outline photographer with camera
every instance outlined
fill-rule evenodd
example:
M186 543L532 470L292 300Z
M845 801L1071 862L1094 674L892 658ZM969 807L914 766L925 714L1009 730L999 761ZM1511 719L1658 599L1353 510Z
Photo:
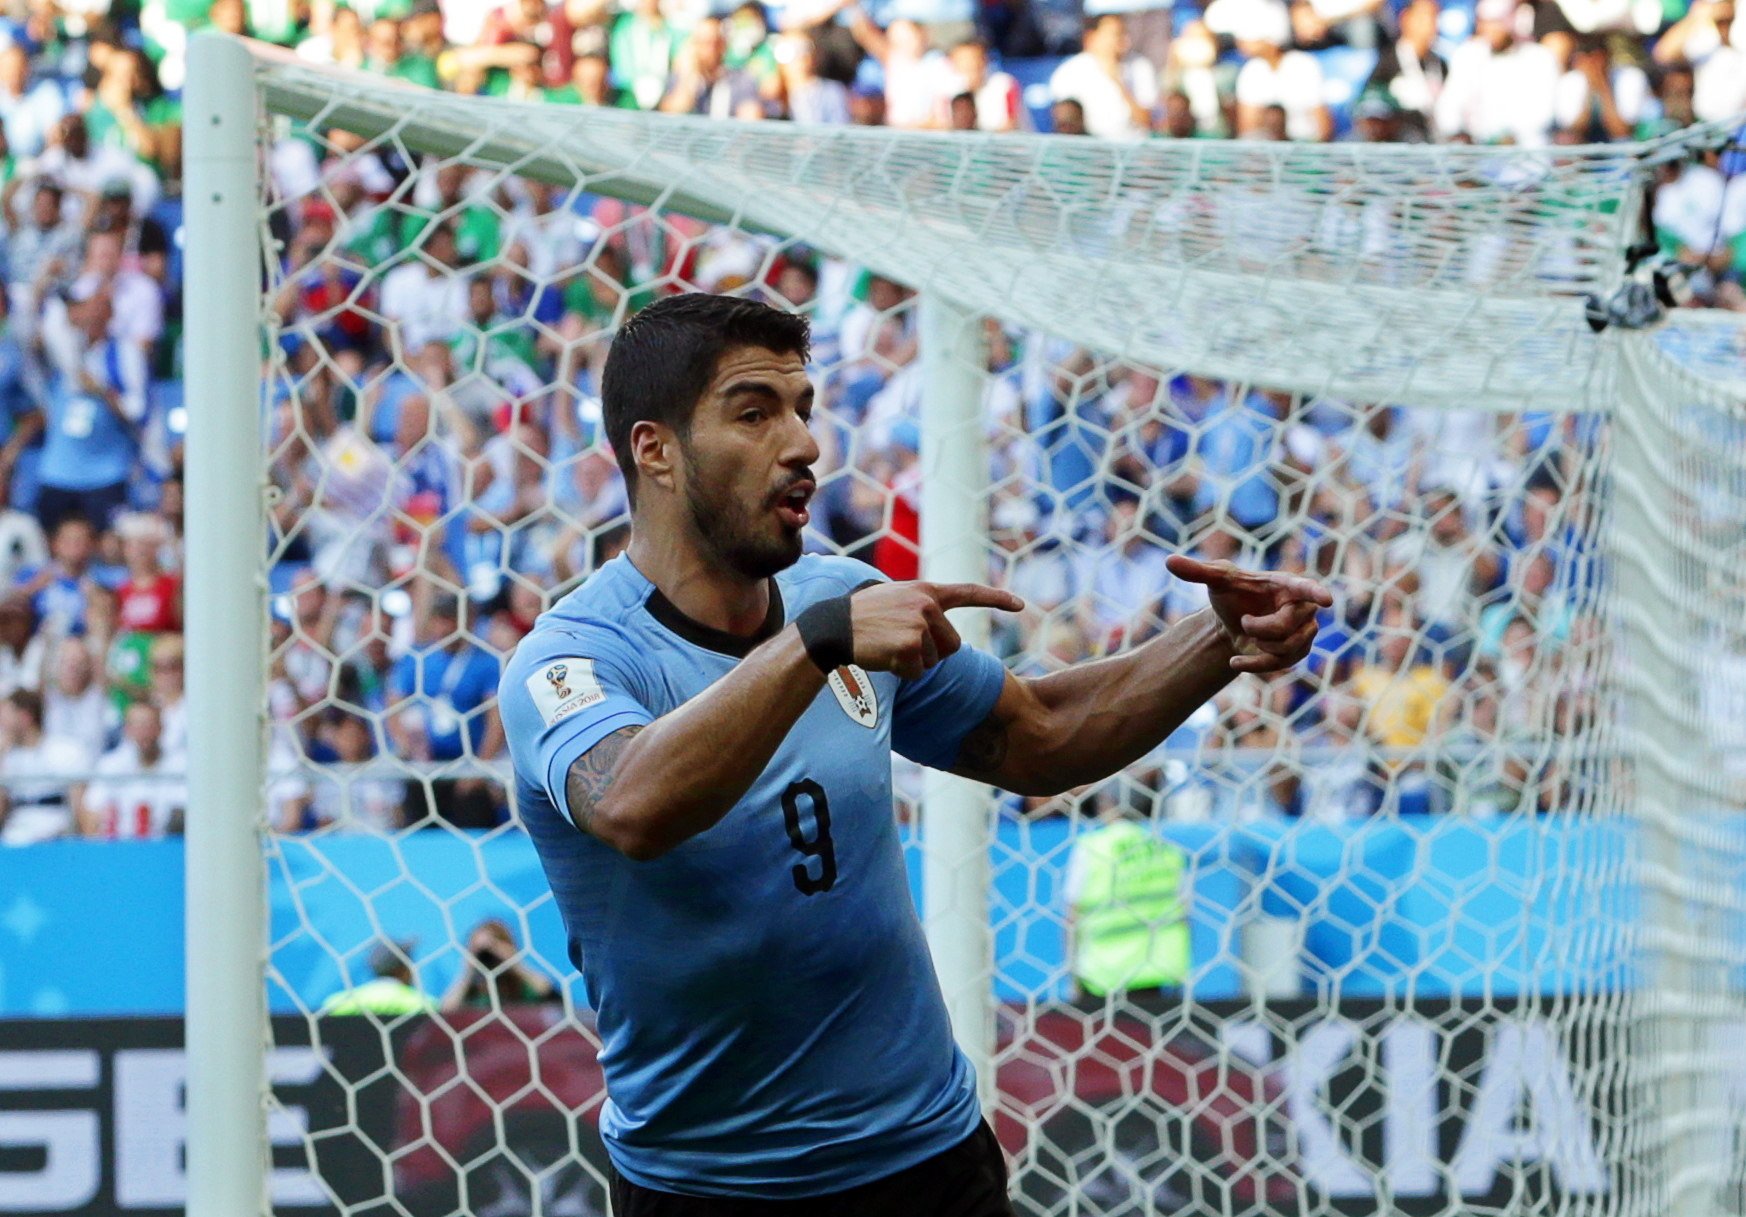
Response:
M499 919L489 919L476 926L468 939L466 961L441 1001L441 1012L448 1013L470 1008L500 1010L508 1005L540 1003L559 1000L557 989L550 979L521 961L522 951L508 925Z

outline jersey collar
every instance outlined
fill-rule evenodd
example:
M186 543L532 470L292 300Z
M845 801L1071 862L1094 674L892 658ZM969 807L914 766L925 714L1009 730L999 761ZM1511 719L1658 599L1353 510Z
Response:
M708 626L686 615L668 600L658 587L652 587L645 607L658 623L681 638L697 646L736 658L744 658L757 646L780 632L785 623L785 611L777 580L768 579L769 607L765 620L754 634L747 636L738 635Z

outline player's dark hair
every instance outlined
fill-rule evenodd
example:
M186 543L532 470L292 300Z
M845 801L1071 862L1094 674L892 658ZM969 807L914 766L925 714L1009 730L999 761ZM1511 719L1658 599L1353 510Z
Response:
M811 329L806 318L750 299L692 292L658 300L627 320L612 343L602 376L602 406L606 435L625 480L627 493L634 496L637 474L630 439L634 424L645 421L662 423L687 439L696 407L708 386L722 357L732 349L752 347L809 358Z

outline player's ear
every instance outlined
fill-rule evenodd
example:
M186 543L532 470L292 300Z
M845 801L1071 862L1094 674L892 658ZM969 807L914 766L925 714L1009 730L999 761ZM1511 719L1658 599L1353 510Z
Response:
M634 423L630 435L631 450L640 480L650 481L669 491L677 491L677 471L678 449L677 437L672 429L660 423L645 420Z

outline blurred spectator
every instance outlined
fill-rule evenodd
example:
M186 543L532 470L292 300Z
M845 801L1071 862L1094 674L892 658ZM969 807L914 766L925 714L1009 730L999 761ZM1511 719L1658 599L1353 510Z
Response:
M979 39L968 39L953 47L948 56L951 92L970 96L973 129L995 132L1030 130L1032 125L1018 81L1008 73L991 69L987 44Z
M36 172L56 180L80 199L95 199L113 184L127 191L134 214L147 214L161 193L161 185L152 170L129 152L112 144L98 143L92 139L86 119L81 113L65 115L54 128L48 146L35 163ZM84 219L83 205L76 213Z
M366 766L378 756L377 729L369 717L336 707L324 714L317 740L338 765L347 767L316 782L311 808L316 826L332 825L346 830L388 833L404 826L405 781L383 773L367 774L351 767Z
M0 696L18 689L36 691L42 687L50 641L49 633L40 630L32 600L27 594L15 590L0 598Z
M1694 0L1686 14L1669 28L1657 43L1654 52L1655 61L1668 65L1689 63L1695 66L1692 108L1699 121L1724 121L1746 112L1746 40L1735 0Z
M1100 796L1105 805L1096 825L1075 836L1062 892L1070 910L1067 925L1068 955L1076 989L1095 997L1146 990L1179 990L1187 981L1191 965L1187 904L1188 860L1181 847L1160 837L1119 791Z
M49 657L50 668L43 690L45 732L49 735L72 739L91 756L98 756L107 749L113 709L101 682L97 679L98 667L87 643L80 639L65 638L53 644Z
M1086 127L1085 109L1082 103L1074 98L1064 98L1054 102L1051 107L1051 131L1055 134L1069 136L1089 134Z
M111 289L99 279L85 276L62 299L50 301L44 313L42 340L52 369L46 407L46 433L40 467L39 515L48 527L76 514L103 530L126 502L129 482L141 454L141 427L146 414L150 372L141 346L110 336L113 315Z
M179 632L181 628L182 594L180 576L163 568L162 559L170 536L169 527L161 517L149 513L137 512L121 516L116 523L115 532L121 543L126 576L118 589L118 626L121 630L151 633Z
M1709 151L1696 158L1663 169L1661 182L1655 193L1651 219L1660 248L1697 270L1692 286L1699 299L1738 307L1743 303L1740 288L1746 274L1746 175L1723 176L1719 154Z
M162 336L165 319L165 302L161 287L149 274L124 262L127 225L124 209L120 222L108 227L99 222L86 236L83 262L75 279L75 291L94 283L107 287L110 301L111 320L109 330L112 337L149 349ZM126 195L114 195L106 191L105 200L119 199L125 210Z
M458 600L450 593L432 594L415 648L396 663L391 682L388 728L400 756L417 760L448 762L466 757L490 760L503 750L502 728L494 705L501 659L480 647L460 629ZM496 823L496 803L482 779L445 777L432 781L429 794L433 815L459 827L488 828Z
M74 809L84 795L83 776L90 771L92 757L75 739L44 734L42 697L29 689L17 688L0 700L0 801L0 845L26 845L72 835L75 828Z
M1555 98L1555 124L1562 140L1572 143L1596 143L1629 138L1645 117L1650 101L1649 77L1633 62L1614 63L1606 42L1596 37L1572 40L1567 67L1558 80Z
M163 634L154 639L149 651L149 699L160 712L162 746L167 753L180 754L186 752L188 740L188 713L185 689L185 653L183 641L179 634Z
M817 44L811 34L785 34L776 49L780 95L787 117L798 123L829 124L847 124L850 120L847 88L838 81L820 76L817 71Z
M1083 598L1083 623L1087 633L1101 649L1116 649L1127 635L1141 626L1148 614L1156 614L1174 580L1164 565L1168 553L1147 535L1137 499L1121 495L1112 501L1103 525L1102 545L1088 545L1080 551L1075 582Z
M1447 77L1448 64L1436 49L1440 11L1439 0L1412 0L1399 12L1399 36L1383 47L1362 92L1366 97L1381 93L1406 119L1406 124L1418 138L1429 139L1436 133L1434 114Z
M1398 599L1384 609L1372 650L1351 675L1350 692L1364 708L1364 726L1374 740L1387 748L1403 750L1419 748L1436 722L1442 700L1449 690L1448 680L1420 654L1421 625Z
M421 352L428 347L445 346L455 338L468 316L467 280L460 272L461 261L454 223L445 220L435 224L420 248L420 256L409 260L389 272L381 281L380 311L390 324L390 342L395 342L403 359Z
M69 280L81 254L82 235L73 215L63 206L64 188L53 178L19 176L8 182L0 196L4 210L7 260L9 317L17 316L20 336L27 342L36 334L38 313L49 292Z
M1291 39L1291 17L1283 0L1217 0L1223 5L1240 5L1230 31L1246 61L1238 74L1235 87L1238 137L1254 137L1263 130L1265 110L1277 106L1284 111L1286 137L1302 141L1324 141L1332 137L1333 121L1323 99L1324 82L1318 62L1306 52L1288 49Z
M881 30L859 6L850 10L851 29L856 40L879 67L883 82L885 122L894 127L914 129L941 125L940 108L948 97L949 69L929 46L926 30L914 20L899 18Z
M654 109L667 92L680 37L663 15L660 0L636 0L613 24L610 40L609 59L613 74L613 83L626 90L630 99L638 109Z
M1172 43L1162 76L1164 86L1172 94L1181 94L1193 119L1195 133L1204 136L1228 135L1232 126L1227 119L1227 109L1234 110L1234 100L1230 97L1237 69L1220 63L1220 42L1202 19L1188 23ZM1166 119L1175 135L1184 124L1180 114L1171 116L1168 99Z
M369 25L363 68L367 70L429 88L438 88L440 83L434 59L422 53L405 51L401 22L379 14Z
M184 757L167 753L162 746L162 723L158 709L147 701L130 705L123 719L123 741L97 761L94 777L84 793L80 815L81 835L108 838L146 838L180 834L187 803Z
M745 117L745 108L759 106L758 85L747 72L726 66L726 42L721 22L712 17L698 23L676 57L674 73L659 108L665 112L702 115L714 118Z
M12 156L27 159L40 155L64 115L67 103L64 92L49 80L33 80L28 52L22 42L12 41L0 48L0 124L4 129L6 145Z
M1304 818L1323 823L1337 824L1368 816L1379 806L1387 777L1376 765L1370 740L1363 731L1364 704L1346 688L1330 689L1322 700L1320 720L1306 735L1303 753L1303 785L1300 814Z
M26 567L17 574L17 588L30 598L41 627L53 636L62 637L86 632L90 607L99 590L95 581L93 565L97 556L97 529L86 516L70 514L56 524L52 533L49 561L38 567Z
M1439 639L1448 639L1470 630L1476 623L1475 598L1498 582L1502 569L1500 554L1473 534L1461 502L1452 489L1441 486L1427 489L1423 499L1424 522L1390 541L1386 553L1391 564L1411 572L1416 581L1417 603L1427 623Z
M469 936L462 966L439 1006L445 1014L473 1007L500 1011L506 1006L559 1000L561 996L552 981L524 961L524 953L507 924L498 919L483 921Z
M1140 139L1149 134L1158 100L1157 71L1146 61L1131 54L1126 24L1121 15L1109 14L1086 18L1083 51L1065 60L1050 77L1050 91L1056 101L1075 100L1082 108L1084 132L1099 138Z
M1436 126L1443 138L1465 137L1475 143L1510 142L1534 147L1546 143L1555 117L1555 100L1560 67L1552 52L1529 36L1533 9L1514 0L1478 0L1475 33L1451 55L1447 79L1436 105Z
M417 987L412 960L413 944L409 942L381 942L371 948L369 960L372 979L360 985L344 989L326 999L318 1010L320 1016L374 1015L385 1020L396 1020L410 1015L436 1013L439 1004Z

